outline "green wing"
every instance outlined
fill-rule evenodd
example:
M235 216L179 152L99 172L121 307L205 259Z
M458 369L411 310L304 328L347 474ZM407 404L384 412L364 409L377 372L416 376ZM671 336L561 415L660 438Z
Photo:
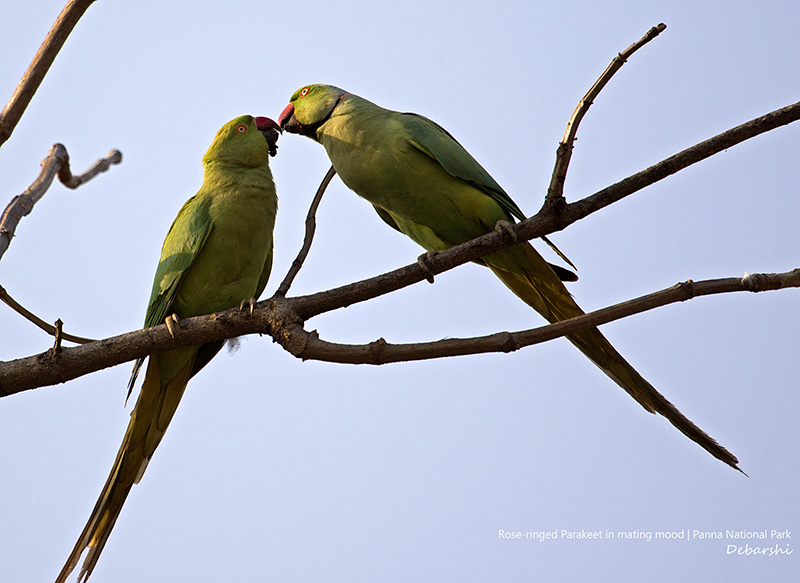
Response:
M194 196L186 202L170 228L164 243L159 264L157 268L145 319L145 328L163 323L174 301L181 279L196 258L211 232L211 219L209 213L210 200Z
M400 118L403 125L407 131L411 142L415 147L438 162L449 174L472 184L492 198L511 216L521 220L526 218L522 212L510 197L482 166L471 156L449 132L431 120L421 115L410 113L404 113Z
M522 221L526 218L524 214L510 197L482 166L471 156L449 132L431 120L418 114L404 113L400 118L409 135L412 145L435 160L451 175L470 183L494 199L508 215ZM549 264L563 281L577 281L577 275L568 270L553 264ZM546 236L540 237L557 254L575 269L575 265ZM378 210L379 214L383 220L395 228L393 221Z
M194 196L186 202L171 226L164 243L159 264L157 268L146 314L144 327L148 328L163 323L173 305L179 285L183 276L197 257L212 230L212 226L209 210L210 199ZM145 358L141 358L136 361L128 386L129 397L134 384Z

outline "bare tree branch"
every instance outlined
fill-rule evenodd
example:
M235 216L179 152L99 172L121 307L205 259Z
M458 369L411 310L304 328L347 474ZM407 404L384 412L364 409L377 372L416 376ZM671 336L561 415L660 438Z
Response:
M122 160L122 153L118 150L112 150L103 158L98 159L94 164L81 174L76 176L71 173L68 155L64 150L65 160L58 172L59 180L67 187L71 189L76 189L83 184L109 169L111 165L119 164ZM60 147L60 144L55 145Z
M63 349L61 344L62 340L63 328L63 322L60 318L55 321L54 347L50 350L54 356L60 353Z
M760 292L800 286L800 268L780 274L747 274L743 277L680 283L670 288L554 324L517 332L500 332L489 336L400 345L392 345L381 339L365 345L343 345L320 340L316 332L304 330L300 319L293 309L293 300L275 297L259 303L255 311L234 309L219 313L180 320L173 336L166 325L135 331L76 347L49 350L38 355L0 363L0 398L30 389L60 383L155 352L252 333L268 333L287 351L299 358L351 364L380 364L491 352L509 352L669 304L699 296L742 291Z
M545 342L575 332L591 328L659 307L705 295L744 291L758 292L800 286L800 268L788 272L776 274L747 274L741 278L728 278L694 282L690 280L660 291L566 320L532 329L514 332L500 332L485 336L468 338L452 338L431 342L404 344L389 344L382 338L368 344L350 345L328 342L320 339L316 331L308 332L298 324L288 329L284 335L276 338L284 347L298 358L350 364L367 364L378 365L395 362L421 360L493 352L512 352L528 346Z
M276 292L276 296L285 297L298 272L301 268L307 256L313 241L316 225L315 215L325 190L337 172L332 165L321 182L321 183L310 206L305 223L306 230L303 245L286 276Z
M29 214L35 205L45 194L56 176L68 188L75 189L108 169L111 165L120 163L123 155L117 150L113 150L105 157L98 160L82 174L75 176L71 172L67 150L62 144L54 144L41 164L42 168L38 177L22 194L15 196L7 206L0 217L0 260L8 248L21 218ZM0 286L0 299L18 313L48 333L64 340L79 343L91 342L92 340L61 332L25 308L10 296L6 290Z
M66 148L61 144L54 144L50 149L46 158L42 160L40 174L35 180L22 194L15 196L7 206L0 217L0 259L10 244L18 224L22 217L27 215L32 211L34 206L45 194L56 176L69 188L74 189L108 169L111 165L120 163L123 155L117 150L113 150L104 158L97 160L84 174L73 176L70 169L69 158Z
M796 121L800 118L800 102L793 104L759 117L726 131L661 161L648 168L603 189L594 194L567 206L562 214L557 217L559 225L563 228L584 217L679 171L689 166L756 136Z
M560 207L564 206L563 190L566 176L579 124L599 93L633 53L656 37L666 29L666 25L662 23L648 30L645 36L622 52L617 55L578 104L568 122L565 133L557 149L556 161L550 183L545 200L545 207L549 208Z
M236 308L216 314L184 319L173 325L174 338L166 324L127 333L75 347L65 347L57 355L50 349L40 354L10 361L0 362L0 398L28 389L61 383L99 370L154 353L214 340L220 340L253 333L264 333L271 328L279 330L288 313L282 304L266 301L258 303L258 307L251 315L249 306L245 309ZM285 304L288 300L280 300Z
M22 78L4 109L0 114L0 147L8 140L29 104L63 45L77 23L94 0L70 0L61 12Z
M0 147L10 137L72 30L94 0L70 0L59 15L0 115ZM62 144L54 144L41 164L42 170L32 185L22 194L12 199L0 218L0 259L4 255L13 237L20 219L31 212L34 206L46 192L56 175L66 187L73 189L108 169L110 165L121 162L121 153L115 150L97 162L81 175L73 176L70 169L68 153ZM24 317L56 338L56 347L62 339L84 344L92 340L61 332L60 318L55 327L48 324L17 302L0 285L0 299Z

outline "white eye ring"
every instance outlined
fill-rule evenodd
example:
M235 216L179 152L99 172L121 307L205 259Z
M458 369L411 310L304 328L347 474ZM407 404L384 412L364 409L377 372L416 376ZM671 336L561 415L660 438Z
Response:
M248 126L244 124L239 124L236 128L236 132L240 134L245 134L248 130Z
M308 93L310 89L309 87L304 87L300 92L300 97L303 97L308 94Z

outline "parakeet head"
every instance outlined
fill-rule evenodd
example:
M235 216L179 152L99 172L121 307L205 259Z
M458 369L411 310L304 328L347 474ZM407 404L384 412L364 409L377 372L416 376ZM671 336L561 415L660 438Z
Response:
M245 115L237 118L224 125L217 133L214 140L204 156L203 161L227 162L236 165L248 167L258 167L267 164L270 155L274 156L277 151L277 142L280 129L277 123L267 117L256 117Z
M307 85L295 92L292 96L289 103L280 115L279 120L280 127L291 133L298 133L316 140L316 131L330 116L337 105L348 93L339 88L327 85Z

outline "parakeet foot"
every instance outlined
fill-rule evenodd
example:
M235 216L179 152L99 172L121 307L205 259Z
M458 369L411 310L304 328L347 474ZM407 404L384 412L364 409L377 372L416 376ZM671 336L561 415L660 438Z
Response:
M515 243L519 240L514 230L512 223L504 220L498 220L495 225L494 230L507 235L510 236L511 240Z
M172 338L175 338L175 329L179 324L179 319L177 315L173 313L165 319L165 323Z
M256 303L256 298L252 297L242 301L240 305L240 310L244 310L249 307L249 311L251 316L253 315Z
M430 263L430 259L435 255L435 252L429 251L424 254L420 255L417 260L418 265L420 266L424 273L427 281L432 284L434 283L434 275L432 271Z

